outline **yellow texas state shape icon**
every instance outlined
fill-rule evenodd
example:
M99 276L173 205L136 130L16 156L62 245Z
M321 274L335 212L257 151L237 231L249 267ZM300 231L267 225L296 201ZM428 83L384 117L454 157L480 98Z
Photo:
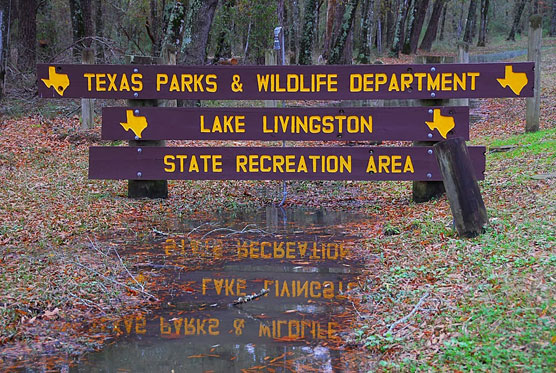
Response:
M54 87L55 91L61 96L63 96L64 92L70 84L69 76L66 74L57 73L54 66L49 66L48 73L49 71L49 75L48 79L41 79L47 88Z
M504 78L498 78L497 80L502 87L504 88L509 86L512 91L517 95L519 95L521 91L525 86L528 83L527 74L522 72L513 72L513 65L505 65L505 74Z

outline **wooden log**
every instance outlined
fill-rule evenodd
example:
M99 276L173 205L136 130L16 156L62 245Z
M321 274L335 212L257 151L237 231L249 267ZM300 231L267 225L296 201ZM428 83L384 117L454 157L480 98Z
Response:
M534 95L534 97L528 97L526 100L526 132L535 132L539 130L540 111L541 73L541 56L542 34L542 16L537 14L530 17L529 25L528 44L528 60L535 62Z
M93 128L94 122L94 99L81 99L81 121L80 130L84 131ZM94 50L91 48L84 48L82 51L82 64L94 64L95 60Z
M454 138L434 144L434 152L440 168L443 177L443 181L454 219L454 224L459 236L464 237L474 237L484 232L484 228L488 223L488 218L486 210L474 172L472 163L464 140L460 138Z
M128 198L138 199L143 198L149 198L153 199L158 198L168 198L168 185L167 180L140 180L141 176L138 172L137 179L133 180L128 180ZM135 116L141 114L140 108L150 106L158 106L158 100L154 99L133 99L131 100L127 100L127 105L136 108ZM139 147L160 146L165 146L165 140L139 140L137 137L136 140L129 140L129 146ZM145 57L131 56L128 63L135 64L152 64L159 61L150 57Z
M412 188L412 198L414 202L421 203L429 201L442 195L445 192L444 185L441 181L414 181ZM454 57L446 56L415 56L415 63L427 64L442 63L454 63ZM425 100L418 100L420 106L441 106L450 104L450 100L429 99ZM435 142L427 141L417 141L412 144L415 146L431 146L435 144Z

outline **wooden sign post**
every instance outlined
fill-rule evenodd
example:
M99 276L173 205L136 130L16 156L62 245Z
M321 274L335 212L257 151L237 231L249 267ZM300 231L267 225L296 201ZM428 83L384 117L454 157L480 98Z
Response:
M133 177L128 177L128 198L168 198L168 187L167 180L159 180L146 178L142 175L141 171L137 171ZM142 109L149 107L158 107L158 99L129 99L127 102L133 117L140 116ZM134 147L135 152L140 153L145 147L165 146L165 140L145 140L135 134L128 142L130 147ZM147 57L133 56L131 63L138 65L144 65L154 62L152 58ZM133 69L139 73L139 67Z

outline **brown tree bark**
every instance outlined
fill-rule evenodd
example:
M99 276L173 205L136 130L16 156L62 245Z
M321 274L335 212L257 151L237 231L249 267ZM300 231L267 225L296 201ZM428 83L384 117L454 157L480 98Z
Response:
M447 6L443 6L442 17L441 27L440 30L439 39L441 42L444 38L444 36L445 24L446 20Z
M395 13L395 4L390 0L386 0L386 20L384 29L386 30L386 43L385 48L391 48L393 41L394 37L396 20Z
M223 3L221 8L222 16L222 23L224 24L217 37L217 44L215 53L214 58L216 63L220 58L228 58L232 57L232 52L230 40L231 33L233 32L232 27L232 9L235 4L235 0L228 0Z
M9 7L10 6L6 7L5 1L0 1L0 101L4 95L3 91L5 75L5 63L6 53L4 52L7 48L6 44L7 42L7 27Z
M553 0L552 3L552 7L551 24L549 34L551 36L556 36L556 0Z
M488 21L489 1L490 0L481 0L481 7L480 18L479 33L477 46L481 46L482 47L486 46L486 41Z
M83 47L88 48L91 46L92 40L90 39L93 35L92 0L69 0L70 13L72 28L74 45L73 52L75 58L79 61L81 60L81 50Z
M290 64L297 64L297 59L299 47L299 24L300 26L299 4L298 0L293 0L286 2L288 19L288 28L289 32L285 35L289 38L290 60Z
M94 0L94 17L95 31L94 33L97 38L102 38L104 35L104 24L102 4L102 0ZM97 43L96 48L96 54L97 60L102 62L106 62L104 57L104 47L102 43Z
M394 36L392 43L391 52L393 56L398 57L405 37L405 24L407 17L408 11L411 6L412 0L402 0L399 5Z
M304 9L304 15L303 30L301 38L300 48L299 55L299 59L298 63L302 65L308 65L312 64L312 53L313 41L315 29L315 13L317 2L316 0L305 0Z
M183 54L180 60L180 64L189 65L203 65L206 61L206 50L210 31L216 7L218 3L218 0L201 0L198 9L190 9L188 17L186 20L186 28L189 29L191 41L187 44L182 45ZM195 6L193 3L191 6Z
M515 35L519 26L521 16L525 7L526 3L527 0L515 0L514 11L514 16L513 20L512 27L506 40L510 40L515 41Z
M345 7L341 25L336 39L333 48L331 49L330 56L328 60L328 64L351 64L352 56L352 44L347 40L350 40L350 33L352 36L352 27L356 9L359 2L359 0L350 0Z
M17 2L18 24L18 28L19 54L17 64L18 69L23 72L35 71L36 67L36 28L37 2L36 0L20 0Z
M431 50L432 45L436 38L439 22L441 18L440 16L444 7L446 0L436 0L433 5L432 13L424 36L422 41L420 45L420 49L427 52Z
M470 2L468 14L464 33L463 40L463 41L467 43L471 43L473 38L473 31L474 25L476 21L477 5L477 0L470 0Z
M328 0L327 9L326 21L326 25L323 46L323 57L327 60L331 46L331 42L333 33L335 16L336 6L336 0Z
M413 20L407 40L403 53L408 54L412 54L416 53L418 46L419 39L423 26L429 3L429 0L417 0L415 4L414 11Z
M374 26L374 0L364 0L362 4L361 17L361 24L360 43L357 58L360 63L366 64L370 63L370 50L372 43L371 39L373 34Z

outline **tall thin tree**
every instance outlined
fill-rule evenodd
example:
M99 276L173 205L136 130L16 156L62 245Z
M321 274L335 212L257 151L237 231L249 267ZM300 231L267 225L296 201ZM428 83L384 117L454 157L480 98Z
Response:
M477 46L484 47L486 44L486 40L488 25L489 0L481 0L480 20L478 40Z
M432 45L436 38L439 22L441 18L441 14L446 3L446 0L434 0L433 8L429 22L422 41L420 45L420 49L424 51L431 51Z
M468 14L464 33L463 40L464 42L471 43L473 38L473 31L474 25L476 21L477 5L477 0L470 0Z
M37 32L36 25L37 7L38 5L36 0L20 0L17 2L18 24L18 29L19 53L17 61L17 66L20 71L24 72L35 71L36 57L36 38Z
M351 51L347 51L346 52L346 48L351 47L346 45L346 42L350 33L352 30L353 21L356 10L359 0L349 0L345 8L341 26L337 37L333 47L331 50L330 56L328 60L328 64L351 63L351 58L341 58L347 52L348 56L351 56Z
M507 38L505 39L508 40L515 41L515 35L519 26L519 25L523 11L525 7L527 0L515 0L514 7L514 12L512 26Z
M317 0L305 0L303 29L300 46L299 57L299 64L303 65L307 65L312 64L312 53L314 34L315 31L316 5Z
M408 54L412 54L416 53L418 46L419 39L421 34L429 3L429 0L416 0L415 4L414 11L413 21L410 29L411 31L406 39L407 43L404 46L404 53Z

